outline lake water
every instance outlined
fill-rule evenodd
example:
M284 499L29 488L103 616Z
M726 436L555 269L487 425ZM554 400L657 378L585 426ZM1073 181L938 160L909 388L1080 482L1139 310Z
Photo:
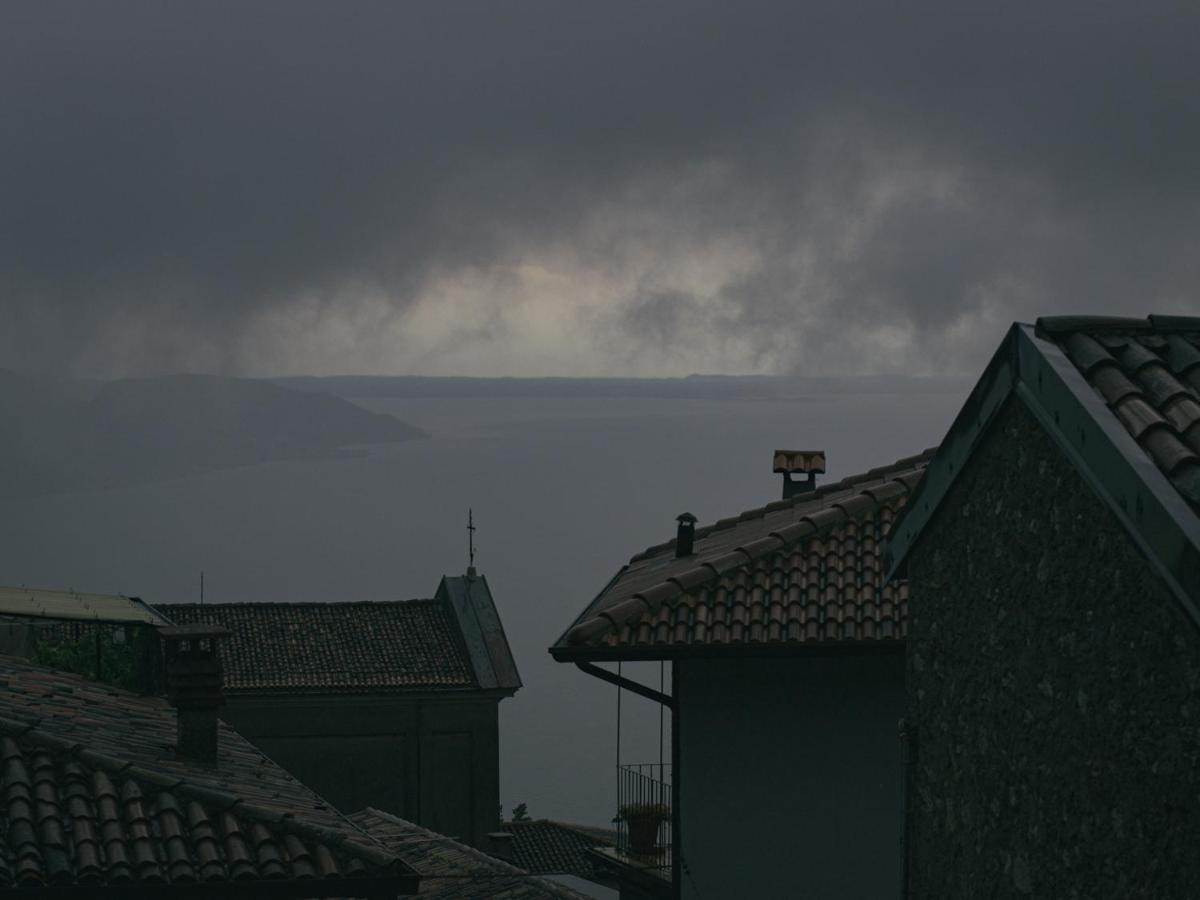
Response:
M942 380L899 393L848 391L767 400L503 397L375 398L358 402L428 430L430 439L369 449L361 458L269 464L124 489L3 502L0 520L0 582L132 594L153 603L196 600L200 570L204 570L207 601L337 601L431 597L442 574L465 571L467 508L474 508L478 567L492 587L525 687L501 706L502 801L506 812L522 801L534 816L606 825L615 811L616 689L551 659L546 650L632 553L673 536L675 515L690 510L704 523L777 499L780 487L769 466L774 447L826 449L833 480L938 444L965 398L970 382ZM659 712L655 704L624 694L621 757L624 762L659 759ZM624 668L657 686L657 663Z

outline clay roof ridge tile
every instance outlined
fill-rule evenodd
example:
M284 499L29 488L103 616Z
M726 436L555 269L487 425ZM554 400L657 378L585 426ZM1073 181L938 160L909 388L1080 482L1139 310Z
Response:
M125 776L146 782L163 791L173 791L187 786L186 778L138 765L131 764L126 767L123 773Z
M716 575L721 576L747 562L751 558L743 551L736 548L719 556L706 560L705 564L711 567Z
M911 490L920 482L924 475L924 468L900 473L893 480L901 483Z
M748 561L758 560L778 550L784 543L781 538L768 534L768 535L735 548L735 550L741 552L746 555Z
M1120 366L1107 349L1091 336L1082 332L1075 331L1066 334L1062 341L1068 356L1086 378L1090 378L1092 372L1101 365L1108 363Z
M717 573L709 567L702 564L667 578L669 582L675 584L681 593L685 593L713 579Z
M782 527L770 533L785 545L797 542L815 533L815 529L810 521L803 519Z
M879 505L870 493L865 490L853 496L833 503L834 507L842 510L848 520L856 520L865 516L874 511Z
M228 812L236 808L240 812L243 807L249 805L240 797L214 787L189 782L178 785L177 791L207 807L211 807L216 812Z
M1129 341L1120 352L1120 363L1127 372L1138 374L1146 367L1156 363L1161 364L1161 358L1155 353L1139 343Z
M613 626L618 627L624 624L634 622L643 615L650 610L649 604L639 595L633 595L598 612L598 618L604 618L611 622Z
M909 494L909 487L903 482L896 479L890 479L880 484L864 488L862 493L871 497L878 506L884 506L890 501Z
M79 760L95 769L99 769L115 775L121 775L133 764L128 761L120 759L89 747L83 747L74 754Z
M839 507L832 506L802 516L802 521L807 521L812 525L816 532L820 532L843 522L846 518L846 512Z
M1181 383L1162 360L1156 359L1154 363L1142 369L1139 375L1139 381L1147 394L1158 408L1163 409L1183 399L1195 399L1196 395L1189 387Z

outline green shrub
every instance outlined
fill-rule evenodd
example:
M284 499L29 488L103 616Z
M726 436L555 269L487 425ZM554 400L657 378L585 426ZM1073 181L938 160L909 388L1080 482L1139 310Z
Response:
M40 664L93 679L97 677L97 652L99 647L100 668L99 680L104 683L131 690L138 690L138 671L136 655L132 641L114 641L113 628L97 627L95 631L78 639L45 640L40 638L34 645L34 659Z

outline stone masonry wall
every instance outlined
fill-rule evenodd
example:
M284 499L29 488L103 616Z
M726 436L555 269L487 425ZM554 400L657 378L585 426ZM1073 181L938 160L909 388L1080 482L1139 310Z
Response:
M1022 897L1071 898L1200 897L1200 634L1113 516L1020 402L1014 398L1000 414L909 558L911 613L907 681L910 752L907 821L909 895L917 898Z

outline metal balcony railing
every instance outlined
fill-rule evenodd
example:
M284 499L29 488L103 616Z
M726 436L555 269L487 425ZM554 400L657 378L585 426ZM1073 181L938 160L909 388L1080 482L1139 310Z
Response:
M617 849L623 855L649 868L659 869L669 878L672 851L671 780L671 765L662 763L618 765L618 792Z

